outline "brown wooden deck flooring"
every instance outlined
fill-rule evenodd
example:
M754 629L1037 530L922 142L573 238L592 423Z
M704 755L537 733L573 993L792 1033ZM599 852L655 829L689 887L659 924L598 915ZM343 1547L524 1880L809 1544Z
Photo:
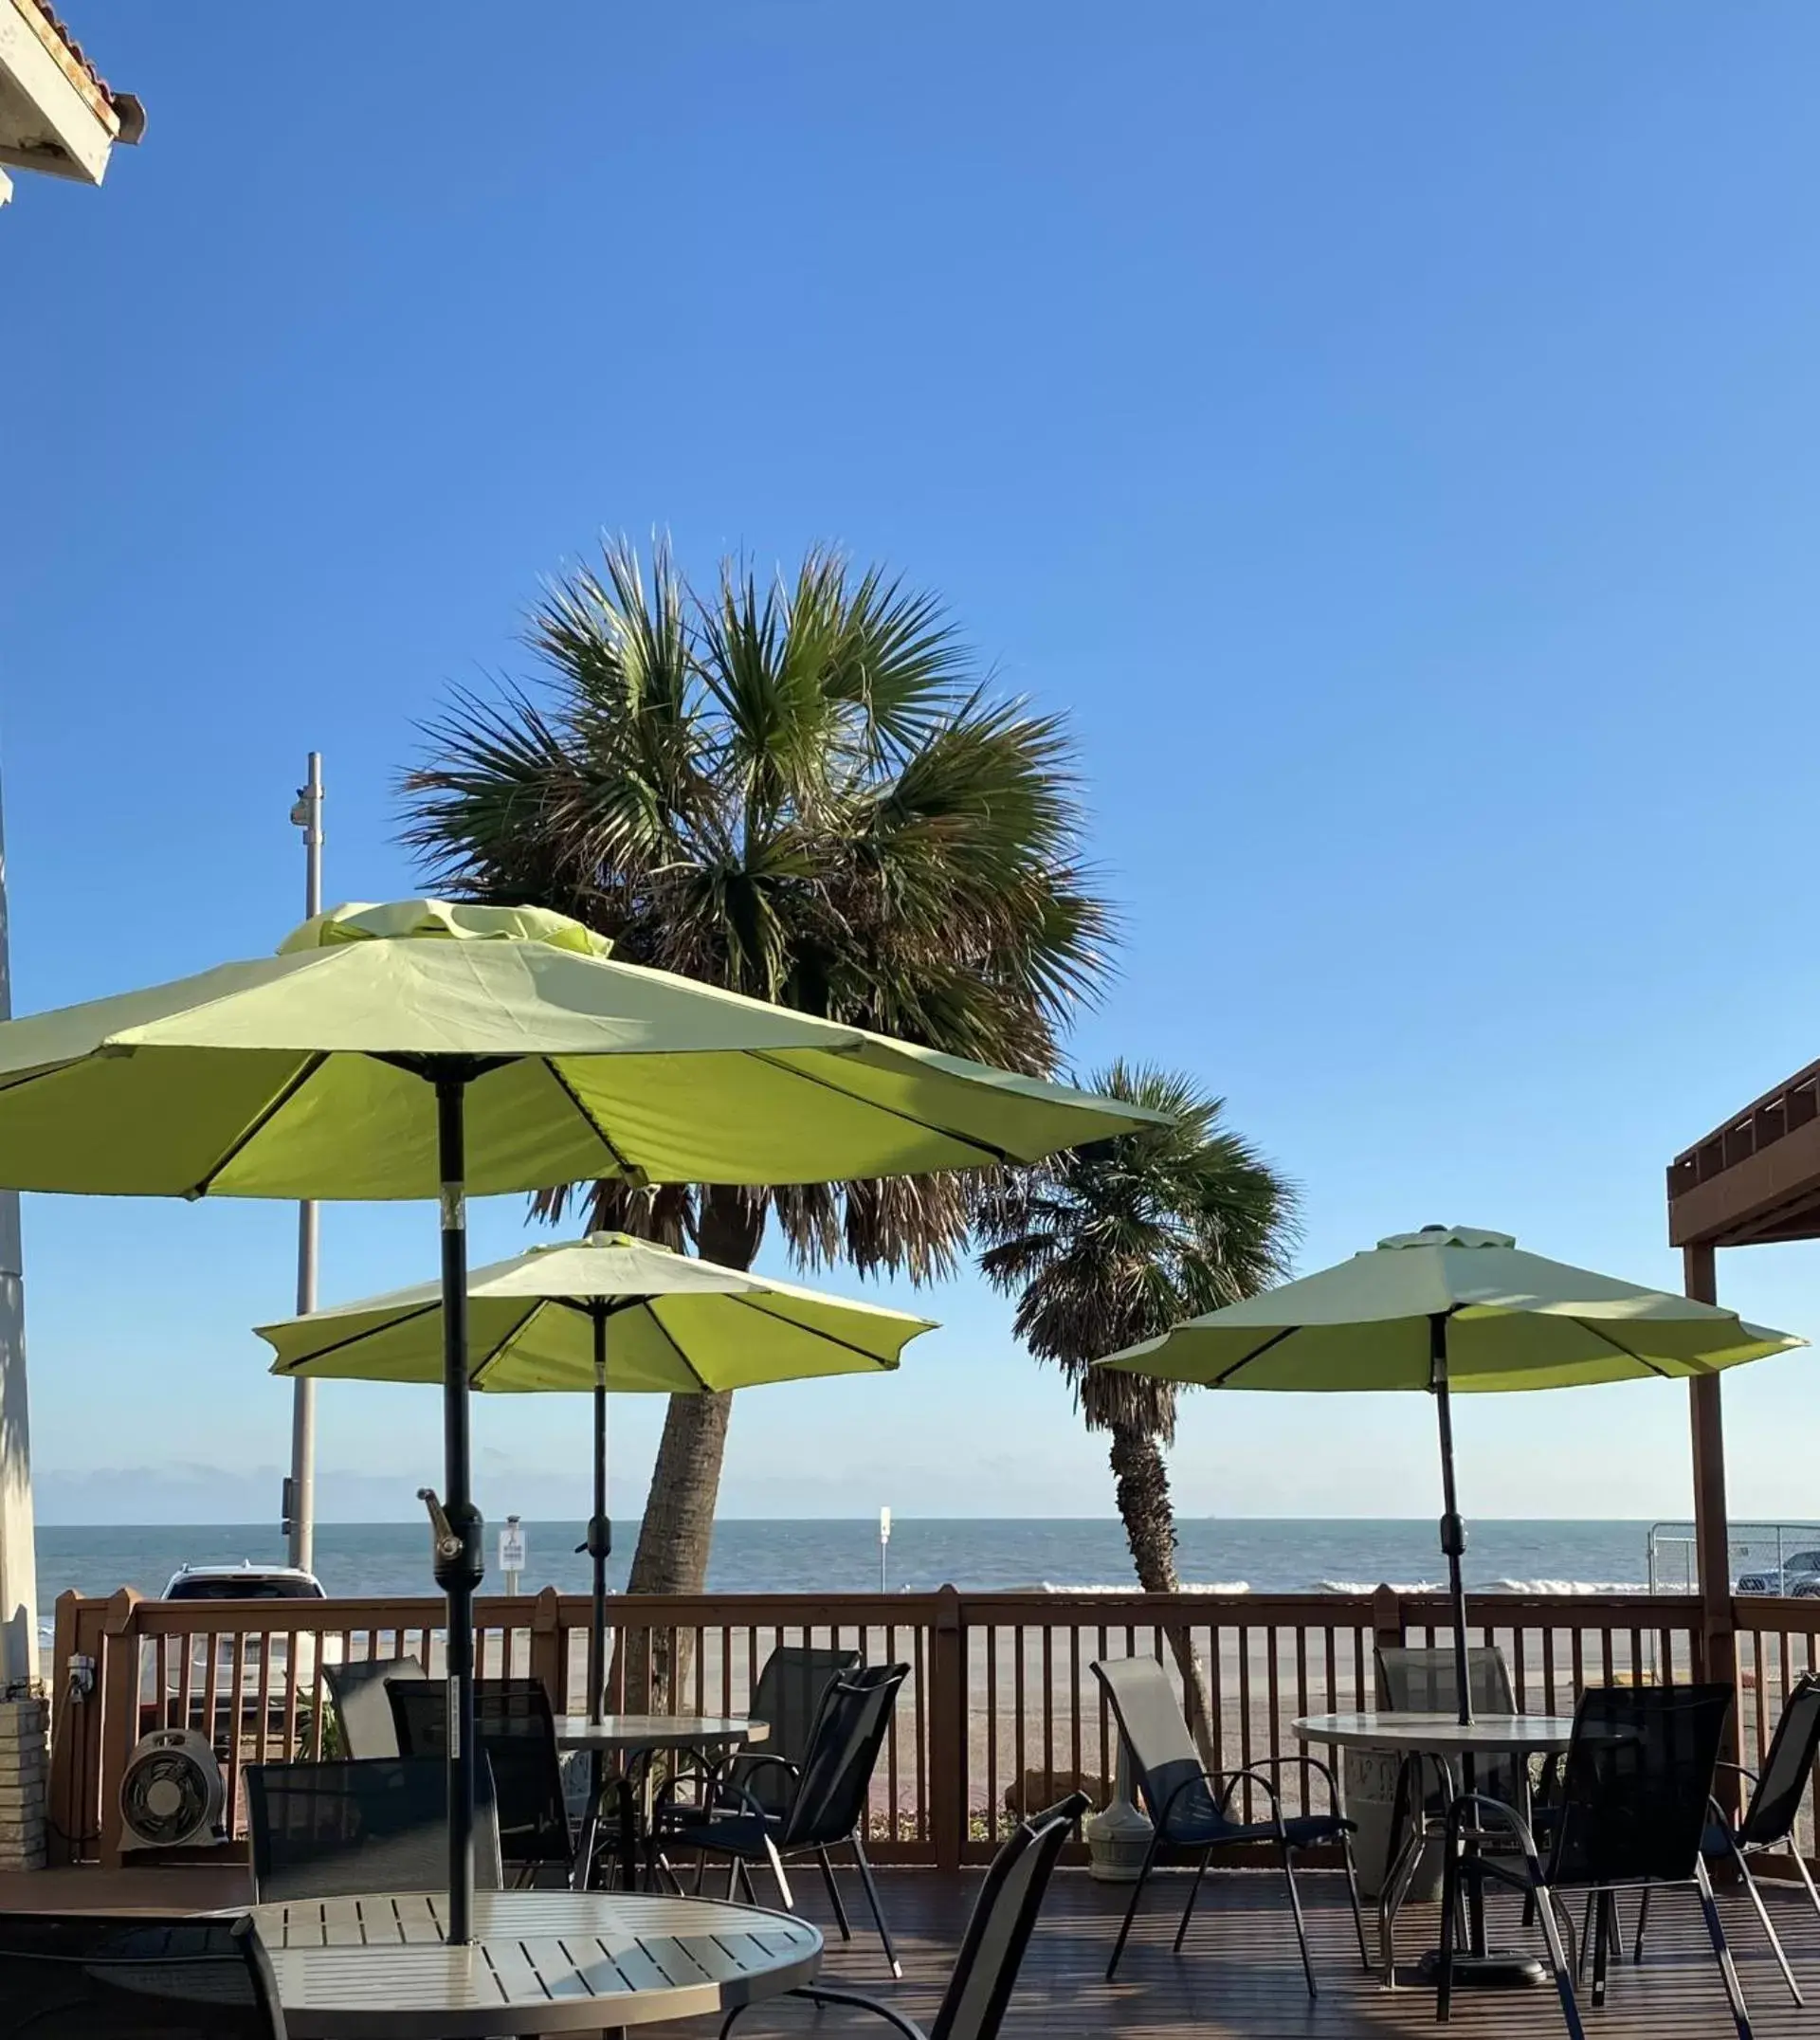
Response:
M1186 1885L1178 1874L1156 1880L1114 1986L1102 1975L1126 1894L1067 1868L1057 1873L1006 2024L1007 2040L1083 2040L1102 2033L1125 2040L1413 2040L1435 2033L1432 1992L1411 1989L1387 1994L1362 1974L1337 1877L1311 1871L1301 1880L1322 1994L1312 2005L1305 1995L1280 1882L1265 1872L1210 1876L1181 1957L1169 1948ZM830 1936L827 1977L883 1998L926 2025L933 2016L978 1879L909 1869L880 1872L883 1896L907 1974L892 1984L851 1871L842 1873L856 1929L850 1947L838 1941L814 1873L797 1881L800 1905ZM1581 2000L1592 2040L1720 2040L1734 2031L1692 1893L1664 1893L1656 1900L1645 1968L1615 1967L1603 2012ZM1766 1895L1811 2005L1805 2012L1793 2006L1745 1900L1732 1891L1720 1902L1759 2040L1820 2040L1820 1922L1795 1888L1770 1885ZM191 1870L71 1870L0 1876L0 1909L199 1908L245 1901L246 1871L213 1867ZM1448 2031L1463 2040L1553 2040L1564 2031L1552 1990L1461 1996ZM853 2014L782 2003L755 2010L737 2029L744 2040L844 2040L863 2034L883 2040L889 2029ZM1434 1938L1434 1909L1410 1907L1401 1922L1398 1953L1410 1959ZM1515 1903L1493 1899L1495 1940L1527 1947ZM699 2040L712 2029L698 2024L638 2029L656 2040Z

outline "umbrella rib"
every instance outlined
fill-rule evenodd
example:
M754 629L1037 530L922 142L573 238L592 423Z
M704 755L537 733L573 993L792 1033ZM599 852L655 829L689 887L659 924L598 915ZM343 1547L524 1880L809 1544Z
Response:
M227 1149L185 1195L192 1199L205 1195L221 1174L300 1091L328 1060L326 1051L312 1051L302 1065L232 1140Z
M814 1338L865 1359L881 1371L891 1371L898 1365L897 1361L883 1357L823 1328L798 1326L798 1329L811 1329ZM795 1321L783 1317L766 1306L764 1293L754 1295L733 1295L729 1300L743 1307L752 1308L782 1324L792 1324Z
M892 1118L924 1132L932 1132L1001 1164L1010 1163L1016 1158L1008 1151L872 1099L860 1099L812 1073L780 1062L771 1053L760 1050L748 1050L751 1059L800 1081Z
M648 1305L648 1313L652 1321L663 1334L664 1338L683 1366L700 1386L703 1393L724 1393L713 1390L710 1385L683 1350L659 1314L655 1304L657 1300L651 1299Z
M1287 1326L1281 1328L1255 1349L1214 1376L1207 1385L1213 1388L1225 1387L1237 1373L1292 1336L1297 1331L1305 1327Z
M281 1363L281 1372L289 1375L301 1367L311 1365L347 1348L373 1337L376 1327L353 1332L326 1345ZM441 1306L439 1302L421 1305L386 1324L382 1329L392 1330L436 1312Z
M1628 1346L1593 1322L1585 1319L1574 1319L1575 1322L1619 1353L1644 1366L1658 1379L1687 1378L1675 1375Z
M482 1386L482 1375L504 1356L505 1351L525 1332L535 1320L540 1307L550 1300L532 1298L533 1307L512 1322L503 1335L481 1359L470 1367L467 1381L471 1390Z
M560 1070L553 1057L546 1055L539 1059L551 1077L577 1113L605 1148L618 1168L623 1178L633 1187L644 1187L648 1181L646 1173L626 1157Z

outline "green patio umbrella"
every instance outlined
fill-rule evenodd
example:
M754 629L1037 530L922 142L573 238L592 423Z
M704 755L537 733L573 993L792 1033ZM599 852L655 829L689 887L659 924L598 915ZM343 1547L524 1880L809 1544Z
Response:
M412 902L339 907L305 922L272 958L229 964L164 986L0 1024L0 1186L28 1191L354 1200L439 1196L442 1219L446 1507L437 1523L437 1579L447 1598L451 1679L450 1939L472 1939L472 1594L483 1574L480 1520L470 1498L466 1377L465 1194L531 1190L586 1178L759 1185L887 1176L1019 1160L1124 1131L1150 1114L610 958L606 940L568 918L542 910Z
M1515 1392L1632 1379L1697 1376L1808 1343L1798 1337L1745 1323L1734 1313L1679 1295L1644 1288L1520 1250L1508 1234L1465 1228L1432 1227L1393 1236L1338 1265L1191 1321L1097 1363L1178 1382L1223 1389L1306 1392L1424 1391L1435 1396L1443 1479L1442 1548L1447 1559L1462 1721L1470 1719L1462 1560L1465 1537L1456 1500L1449 1393Z
M607 1396L610 1393L714 1393L787 1380L896 1370L904 1345L934 1326L931 1321L723 1267L621 1233L598 1232L578 1241L539 1246L521 1255L475 1270L467 1277L468 1386L484 1393L592 1391L595 1499L586 1546L593 1564L589 1685L592 1719L600 1720L605 1666L606 1567L611 1545L606 1498L608 1457ZM438 1383L443 1376L442 1285L430 1283L257 1328L278 1354L272 1372L281 1375Z

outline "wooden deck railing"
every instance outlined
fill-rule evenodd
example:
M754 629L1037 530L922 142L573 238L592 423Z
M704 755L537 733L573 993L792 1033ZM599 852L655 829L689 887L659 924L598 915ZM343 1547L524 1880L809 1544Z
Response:
M1447 1642L1447 1610L1439 1596L1050 1594L962 1594L950 1588L931 1594L841 1596L616 1597L610 1610L619 1642L646 1635L652 1648L615 1652L615 1709L740 1713L771 1649L781 1643L841 1644L910 1667L874 1782L870 1827L879 1858L951 1867L984 1859L1014 1813L1057 1799L1078 1780L1098 1796L1116 1770L1116 1736L1089 1667L1096 1657L1157 1655L1179 1685L1178 1637L1204 1667L1214 1763L1223 1769L1295 1753L1294 1717L1370 1703L1376 1644ZM244 1832L241 1777L246 1764L318 1756L335 1745L321 1681L324 1664L410 1652L441 1670L440 1598L163 1604L124 1590L105 1601L66 1594L57 1603L51 1803L54 1854L64 1861L119 1860L118 1777L136 1740L149 1727L191 1724L210 1736L227 1772L230 1836ZM1702 1675L1698 1601L1690 1596L1474 1596L1472 1635L1504 1649L1521 1708L1568 1712L1585 1684L1684 1682ZM476 1604L480 1668L540 1677L560 1711L584 1705L588 1601L551 1591ZM1820 1657L1820 1601L1741 1600L1740 1727L1747 1758L1765 1746L1791 1680ZM676 1668L666 1684L626 1690L627 1664ZM1302 1786L1291 1775L1286 1802L1299 1810Z

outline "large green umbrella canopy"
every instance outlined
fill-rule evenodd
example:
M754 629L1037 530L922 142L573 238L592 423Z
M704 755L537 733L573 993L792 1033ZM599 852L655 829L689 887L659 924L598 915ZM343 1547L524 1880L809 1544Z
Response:
M1514 1392L1640 1378L1697 1376L1808 1343L1804 1339L1743 1322L1735 1313L1679 1295L1648 1289L1520 1250L1509 1234L1466 1228L1431 1227L1386 1238L1348 1261L1173 1327L1168 1333L1104 1358L1098 1364L1218 1389L1297 1392L1427 1391L1436 1395L1445 1499L1441 1543L1448 1558L1463 1720L1469 1703L1461 1560L1465 1543L1455 1501L1449 1392Z
M585 1178L758 1184L877 1177L1035 1158L1056 1148L1118 1134L1151 1115L610 959L605 939L548 911L416 902L338 908L305 922L272 958L225 966L170 985L0 1024L0 1185L32 1191L323 1199L441 1198L446 1515L436 1521L436 1576L447 1597L450 1678L450 1940L471 1940L473 1775L472 1597L482 1573L480 1516L471 1503L466 1374L465 1193L523 1191Z
M469 1387L486 1393L592 1391L594 1400L594 1508L585 1546L594 1561L589 1703L596 1718L603 1703L606 1576L611 1532L607 1517L607 1395L610 1393L716 1393L771 1382L896 1370L903 1346L934 1325L922 1318L724 1267L619 1233L599 1232L578 1241L546 1245L470 1273L467 1287ZM273 1373L296 1376L441 1383L444 1364L440 1283L423 1284L258 1328L277 1353Z
M423 1079L442 1067L464 1068L465 1186L475 1195L591 1179L771 1185L918 1174L1022 1159L1128 1130L1148 1116L1115 1102L754 1000L670 974L610 960L605 938L553 912L414 902L337 908L299 928L277 956L0 1026L0 1171L8 1187L35 1191L364 1200L435 1197L443 1181L434 1095Z

